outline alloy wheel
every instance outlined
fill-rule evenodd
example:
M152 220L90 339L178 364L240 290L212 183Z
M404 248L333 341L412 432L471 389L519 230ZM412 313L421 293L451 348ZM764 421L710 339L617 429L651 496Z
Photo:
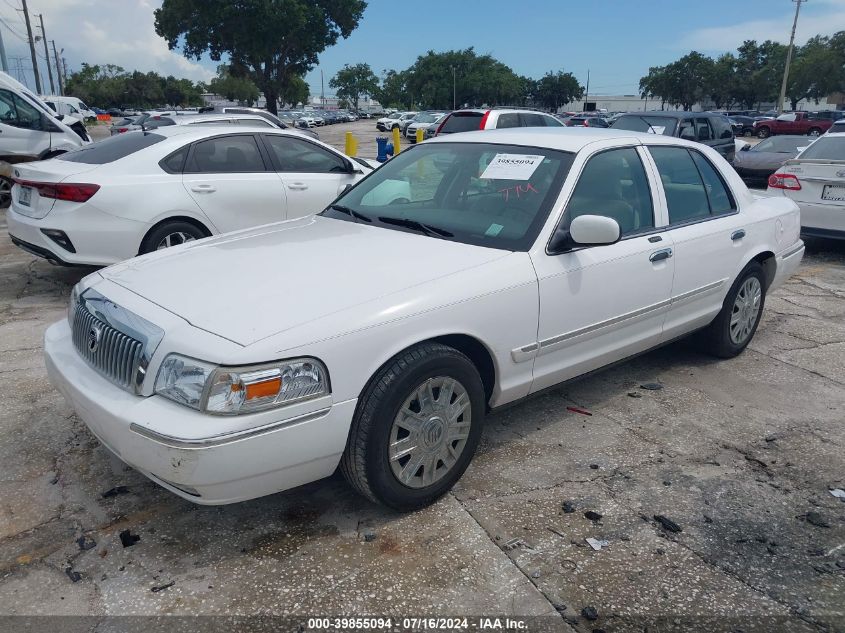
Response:
M170 247L193 241L197 238L185 232L175 232L166 235L156 246L156 250L161 250Z
M461 456L470 433L472 410L469 394L461 383L451 377L439 376L428 379L416 387L404 402L394 420L389 436L388 455L392 472L399 482L411 488L422 488L430 486L448 474Z
M752 333L756 324L760 311L762 295L762 288L758 278L753 276L744 281L735 298L729 325L731 341L738 346L745 343Z
M7 208L11 203L11 181L3 177L0 177L0 208Z

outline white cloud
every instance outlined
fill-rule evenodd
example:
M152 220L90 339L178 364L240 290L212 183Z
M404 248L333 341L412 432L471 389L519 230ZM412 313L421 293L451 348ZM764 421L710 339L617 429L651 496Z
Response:
M794 14L794 4L784 4L786 10L776 12L778 17L757 19L737 23L722 27L710 27L693 30L685 35L679 43L679 47L687 50L692 49L704 52L723 51L733 51L746 40L753 39L759 42L769 39L783 43L788 43ZM830 35L845 28L845 0L815 0L812 7L809 2L802 6L796 31L796 43L800 45L815 35Z
M128 70L155 71L161 74L206 81L214 76L216 64L205 60L201 62L187 59L178 51L170 51L165 41L155 34L153 10L161 5L161 0L27 0L31 14L43 13L48 39L55 40L58 48L62 48L70 70L77 70L84 61L90 64L116 64ZM8 56L25 56L24 67L31 68L28 45L7 30L3 31ZM26 33L22 15L11 7L17 0L0 3L0 17L21 35ZM43 55L43 44L37 44L38 61L42 77L46 81L47 75ZM10 58L10 70L14 70L14 63Z

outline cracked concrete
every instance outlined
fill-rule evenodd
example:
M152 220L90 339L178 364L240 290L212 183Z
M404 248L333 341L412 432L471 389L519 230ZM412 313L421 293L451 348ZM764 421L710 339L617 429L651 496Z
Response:
M287 493L228 507L199 507L178 499L133 471L115 465L47 381L40 355L43 329L63 316L70 286L88 271L54 268L15 249L5 236L5 216L0 215L0 460L0 615L233 615L488 614L544 617L560 630L645 630L659 622L662 630L741 630L845 631L845 505L827 492L845 483L845 245L814 241L798 274L768 300L764 318L752 346L738 359L717 362L683 341L490 416L476 460L451 494L423 512L400 516L360 499L336 476ZM663 514L681 527L670 533L653 516ZM125 549L119 538L124 529L141 538ZM585 538L607 539L608 545L595 552ZM659 392L639 389L644 382L661 382ZM581 616L587 606L597 609L596 622ZM80 535L96 543L90 550L79 549ZM597 522L583 516L588 510L603 515ZM126 487L107 499L102 493L118 486ZM566 409L572 405L592 413L588 416Z

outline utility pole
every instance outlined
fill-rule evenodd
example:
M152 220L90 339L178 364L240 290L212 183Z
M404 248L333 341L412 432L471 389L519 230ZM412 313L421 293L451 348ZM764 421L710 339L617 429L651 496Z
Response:
M56 51L55 40L51 40L56 70L57 80L59 91L59 96L64 96L64 88L63 84L62 75L58 54Z
M587 73L587 77L585 93L585 97L584 106L583 110L586 111L588 99L589 92L590 74L590 70L588 69Z
M324 78L323 71L321 68L321 108L323 109L325 108L325 104L324 83Z
M8 65L5 48L2 35L2 29L0 29L0 68L4 72L9 73Z
M795 33L801 5L805 0L793 0L796 5L795 14L789 44L784 72L780 94L777 109L779 115L783 113L783 109L786 93L790 66L793 53Z
M43 14L39 14L38 16L40 23L41 35L44 47L45 60L47 65L48 75L50 84L51 94L55 94L55 89L51 67L45 28L44 30Z
M453 110L456 110L456 69L454 65L451 67L453 78Z
M30 49L37 94L42 94L41 82L38 67L34 41L27 4L27 0L21 0L25 19L25 23L27 31L29 45Z

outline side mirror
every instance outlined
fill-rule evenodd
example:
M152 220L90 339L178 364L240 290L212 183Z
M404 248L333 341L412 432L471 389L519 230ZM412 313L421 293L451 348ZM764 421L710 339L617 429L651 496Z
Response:
M620 239L621 230L617 221L606 216L590 215L582 215L573 219L568 228L558 227L549 245L549 253L553 255L559 254L578 246L596 246L614 244Z

